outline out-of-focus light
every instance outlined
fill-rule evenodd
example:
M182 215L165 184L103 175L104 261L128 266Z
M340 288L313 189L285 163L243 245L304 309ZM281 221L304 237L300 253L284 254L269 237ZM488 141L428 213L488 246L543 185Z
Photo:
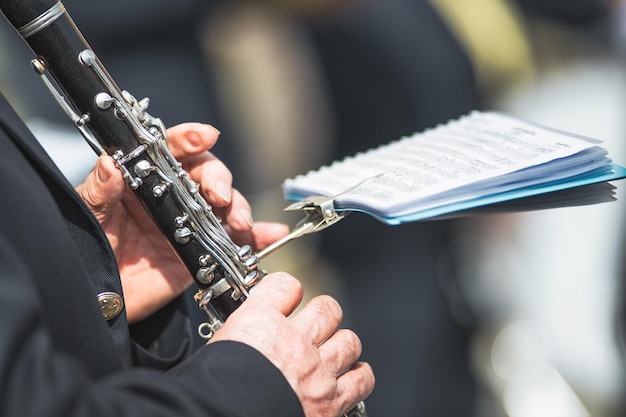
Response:
M538 321L530 320L523 320L509 324L498 335L494 341L491 353L491 360L494 373L503 381L502 399L504 409L510 417L589 417L590 414L576 394L559 372L551 363L550 358L551 352L549 336Z
M494 373L505 381L518 381L527 380L540 373L549 365L551 349L549 340L544 329L538 321L532 320L521 320L512 323L503 328L494 340L491 352L491 360Z
M590 417L589 412L572 389L557 370L552 367L547 367L544 371L528 380L520 381L511 381L505 384L503 395L503 402L504 408L510 417Z

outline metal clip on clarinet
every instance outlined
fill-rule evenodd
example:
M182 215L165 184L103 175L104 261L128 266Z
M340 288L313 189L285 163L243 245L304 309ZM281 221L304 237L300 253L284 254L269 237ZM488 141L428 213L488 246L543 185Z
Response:
M334 210L331 199L315 198L290 206L289 210L304 210L305 217L288 236L260 253L254 254L249 246L238 246L230 238L210 206L200 194L198 186L187 174L168 149L166 130L160 119L152 117L147 113L148 99L137 101L129 92L120 90L78 29L60 1L52 0L0 0L1 11L31 48L37 58L32 61L32 65L54 97L93 149L99 154L106 153L114 158L128 185L139 198L149 214L172 245L196 282L199 289L195 299L208 318L197 330L208 340L227 318L246 298L265 273L259 268L259 260L290 240L325 228L343 218L347 212L339 213ZM367 417L365 407L362 402L344 417Z

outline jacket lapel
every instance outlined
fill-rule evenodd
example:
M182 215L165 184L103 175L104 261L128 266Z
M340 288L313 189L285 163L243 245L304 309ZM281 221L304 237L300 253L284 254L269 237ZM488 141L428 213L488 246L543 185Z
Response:
M49 187L66 219L68 230L77 243L78 248L83 254L83 259L91 259L95 256L101 258L101 262L89 262L85 265L98 293L111 291L122 295L122 289L115 258L108 241L99 223L69 182L20 118L11 107L4 97L0 93L0 124L4 126L9 137L29 160L32 165ZM124 313L108 323L123 366L132 367L132 359L130 347L130 338Z
M4 97L0 94L0 120L7 130L10 137L17 146L28 156L31 161L35 163L49 175L57 180L62 187L70 194L74 194L73 187L68 181L37 140L32 133L13 109Z

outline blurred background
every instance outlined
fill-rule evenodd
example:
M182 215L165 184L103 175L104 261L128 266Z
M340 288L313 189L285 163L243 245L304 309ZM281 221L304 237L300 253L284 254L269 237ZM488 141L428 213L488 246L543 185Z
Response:
M139 98L151 98L149 112L169 125L187 121L209 122L223 132L215 152L234 172L235 184L252 202L255 219L295 223L300 217L285 214L280 185L283 180L343 157L447 121L473 109L492 109L601 140L617 164L626 164L626 6L620 0L178 0L92 1L64 0L64 4L119 86ZM363 358L373 364L378 386L367 402L371 417L501 417L624 416L623 283L625 194L617 182L617 202L602 205L411 224L391 227L357 214L318 235L301 238L264 260L265 270L286 270L304 280L307 298L329 292L343 303L346 315L345 325L356 330L364 344ZM7 24L0 25L0 86L72 182L79 183L96 159L30 69L31 53Z

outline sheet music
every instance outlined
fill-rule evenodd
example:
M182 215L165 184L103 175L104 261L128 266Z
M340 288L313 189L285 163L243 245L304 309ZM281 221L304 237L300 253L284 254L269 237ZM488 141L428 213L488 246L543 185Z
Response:
M457 120L345 159L284 182L285 194L338 196L335 203L339 207L355 207L387 215L397 215L442 204L479 196L484 193L507 191L501 186L517 181L530 184L546 177L558 178L588 171L605 167L610 164L606 151L591 140L535 125L503 114L486 112L473 112ZM341 193L368 178L365 182L347 192Z

